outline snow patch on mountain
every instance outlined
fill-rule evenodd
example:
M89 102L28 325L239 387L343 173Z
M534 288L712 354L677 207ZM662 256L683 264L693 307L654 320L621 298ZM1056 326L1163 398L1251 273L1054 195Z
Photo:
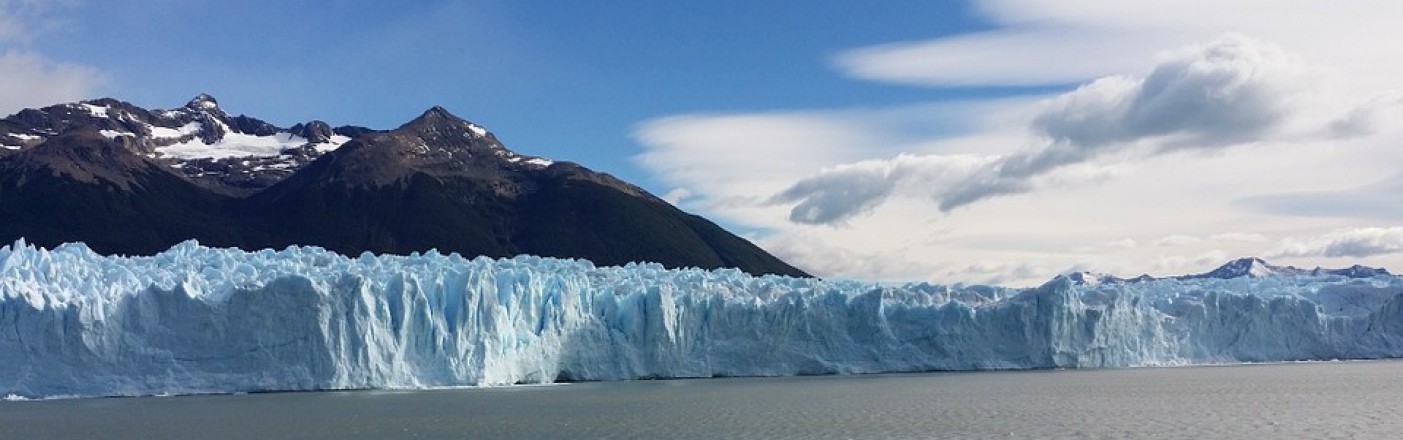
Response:
M228 131L217 142L210 144L199 138L155 148L157 152L168 157L183 159L220 159L250 157L272 157L281 155L284 150L308 144L306 139L286 132L281 132L271 136L258 136Z
M340 135L333 135L325 142L310 145L318 152L324 153L336 150L345 143L350 141L351 137Z
M483 128L477 125L473 124L468 124L467 127L470 131L478 137L482 137L486 136L489 132Z
M191 122L179 127L175 128L158 126L147 124L148 129L153 139L174 139L198 134L202 128L201 124L197 122Z
M101 118L105 118L109 117L108 113L109 107L95 105L87 103L79 103L78 105L88 111L92 116Z
M99 131L100 134L110 139L114 139L125 136L128 137L133 137L137 136L133 133L124 131L104 129Z
M525 160L524 163L544 168L551 165L555 162L548 159L536 157Z

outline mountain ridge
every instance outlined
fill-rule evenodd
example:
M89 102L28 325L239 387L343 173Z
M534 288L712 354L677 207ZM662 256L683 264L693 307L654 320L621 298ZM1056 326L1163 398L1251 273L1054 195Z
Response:
M737 268L753 274L809 275L705 219L684 212L639 187L575 163L519 154L507 148L488 130L436 106L392 130L376 130L312 120L286 129L247 115L229 116L212 96L201 94L175 110L148 110L110 97L22 111L0 121L0 201L0 241L21 238L46 247L81 240L100 253L151 254L190 238L209 245L252 250L300 245L320 246L349 256L365 252L403 254L430 250L497 257L521 254L587 259L602 266L649 260L670 267Z
M1204 279L1263 278L1282 275L1337 276L1348 278L1371 278L1377 276L1392 276L1388 270L1355 264L1345 268L1335 269L1328 269L1321 267L1306 269L1289 266L1273 265L1258 257L1242 257L1228 262L1212 270L1200 273L1161 277L1156 277L1144 274L1131 278L1123 278L1108 274L1083 271L1072 272L1056 276L1050 283L1064 278L1074 285L1126 284L1168 279L1186 280Z

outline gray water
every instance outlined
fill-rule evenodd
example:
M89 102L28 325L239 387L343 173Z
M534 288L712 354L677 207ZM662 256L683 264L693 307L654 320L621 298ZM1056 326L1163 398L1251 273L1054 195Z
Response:
M1354 362L1102 370L940 373L780 378L742 378L590 383L547 386L393 392L363 391L0 402L0 438L87 439L118 438L266 439L532 438L691 439L886 439L966 437L1061 438L1403 438L1403 361Z

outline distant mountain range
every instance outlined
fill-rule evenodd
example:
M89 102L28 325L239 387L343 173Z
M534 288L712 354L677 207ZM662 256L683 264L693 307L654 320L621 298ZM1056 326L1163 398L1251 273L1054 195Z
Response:
M1331 275L1349 278L1367 278L1392 275L1385 269L1356 265L1341 269L1326 269L1322 268L1304 269L1288 266L1272 265L1259 258L1247 257L1231 261L1211 271L1199 274L1164 277L1168 279L1230 279L1243 277L1254 278L1288 275L1301 275L1322 276ZM1163 279L1145 275L1132 278L1120 278L1112 275L1089 272L1075 272L1063 275L1076 285L1122 284L1142 282Z
M81 241L97 252L108 254L153 254L190 238L207 245L252 250L310 244L352 256L364 252L404 254L430 250L497 257L521 254L587 259L601 266L638 261L657 262L669 267L736 268L752 274L808 275L701 217L686 213L638 187L574 163L518 154L506 148L487 130L436 106L393 131L309 121L285 129L246 115L230 116L208 95L199 95L181 108L151 111L112 98L23 110L0 121L0 240L24 239L42 246Z

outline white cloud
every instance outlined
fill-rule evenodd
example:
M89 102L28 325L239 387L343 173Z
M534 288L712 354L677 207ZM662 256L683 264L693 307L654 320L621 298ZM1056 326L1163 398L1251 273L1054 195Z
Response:
M1220 265L1228 261L1228 254L1221 250L1217 249L1213 249L1199 255L1193 259L1194 264L1199 267L1214 266Z
M1261 234L1254 233L1232 232L1222 233L1214 234L1208 237L1208 240L1220 242L1260 242L1267 241L1267 237Z
M1364 0L1345 6L1307 1L1248 0L1229 2L983 0L974 5L994 25L992 30L926 41L899 42L844 51L832 60L842 73L861 80L941 88L951 87L1083 84L1051 95L1025 95L1003 106L979 107L980 101L930 104L958 110L940 113L874 108L731 115L695 115L655 136L636 136L646 149L639 161L672 186L692 189L689 207L764 231L756 242L820 275L876 279L924 275L926 280L1036 284L1057 273L1044 269L1075 267L1130 276L1148 272L1160 276L1207 271L1232 257L1258 255L1280 238L1322 236L1332 231L1360 229L1403 212L1395 200L1403 178L1403 130L1390 123L1403 113L1402 30L1393 18L1403 14L1403 2ZM1341 241L1335 247L1302 239L1313 251L1292 253L1290 265L1335 265L1327 255L1365 255L1371 265L1403 265L1403 252L1386 253L1386 242ZM952 114L967 122L960 129L908 134L912 121L940 124ZM763 159L730 163L708 153L730 153ZM893 119L902 119L903 130L889 130Z
M35 39L56 26L59 20L55 15L72 5L66 1L15 0L0 0L0 79L0 115L8 115L27 107L36 107L88 98L106 83L105 76L94 68L74 63L52 60L35 51L26 49Z
M1227 33L1241 33L1277 43L1309 59L1332 66L1351 78L1349 82L1363 90L1376 90L1395 82L1400 64L1393 55L1403 51L1403 41L1397 39L1397 17L1403 16L1403 3L1390 0L1356 0L1344 5L1307 0L1250 0L1185 2L1181 0L1143 0L1128 2L1097 0L975 0L974 8L996 27L988 31L923 41L898 42L849 50L834 58L841 70L856 78L922 86L1058 84L1077 83L1109 75L1146 73L1154 64L1144 54Z
M1367 227L1332 231L1319 237L1290 237L1283 240L1280 247L1269 254L1275 257L1296 257L1311 256L1360 258L1381 255L1403 253L1403 227Z
M1142 52L1144 47L1165 47L1175 43L1161 36L1127 38L1098 30L1053 25L979 33L927 41L894 43L855 49L838 54L833 61L838 68L853 77L868 80L925 86L970 85L1024 85L1073 83L1115 72L1139 71L1146 60L1138 57L1106 57L1101 54Z
M1112 154L1144 148L1140 141L1155 140L1144 154L1161 154L1187 148L1209 149L1262 140L1294 113L1294 98L1306 92L1313 83L1302 64L1274 46L1233 34L1207 44L1191 46L1166 57L1146 78L1106 77L1046 101L1031 123L1031 130L1050 139L1043 147L1001 157L907 156L851 164L827 169L786 188L773 201L796 203L789 217L794 222L814 224L838 223L868 212L903 186L937 202L944 212L996 196L1029 192L1046 185L1050 172Z
M1403 116L1403 92L1393 91L1384 91L1356 107L1342 117L1332 122L1329 128L1334 136L1342 138L1371 135L1389 126Z
M666 117L640 123L633 135L645 150L634 158L638 164L662 178L667 185L688 189L692 193L684 204L756 226L774 228L788 224L786 208L770 204L771 199L802 178L828 168L846 166L846 172L889 174L881 168L889 167L893 174L917 176L905 184L921 185L929 173L917 173L909 168L933 165L919 161L894 160L893 164L862 165L864 159L894 155L902 158L901 152L951 148L951 144L940 142L943 136L978 130L986 124L1006 124L1008 108L1025 106L1026 101L1017 100L992 101L873 109L780 112L749 114L701 114ZM962 139L953 148L996 146L1004 142L984 139ZM865 197L852 197L855 201L886 198L888 190L855 187L849 191L867 191ZM842 197L837 191L825 195L834 198ZM905 187L892 183L893 190Z
M811 224L837 224L858 215L867 213L895 193L916 194L938 194L941 189L950 187L969 177L973 172L993 162L997 157L981 157L966 155L938 155L916 156L903 154L891 159L866 161L826 169L814 176L803 179L771 198L771 203L796 203L788 217L793 222Z
M1178 234L1172 235L1161 238L1155 242L1155 246L1166 246L1164 247L1180 246L1198 243L1201 239L1197 237L1187 235Z
M1252 243L1266 241L1267 239L1264 235L1253 233L1231 232L1213 234L1205 238L1190 235L1176 234L1163 237L1155 241L1155 246L1168 247L1174 247L1194 245L1206 240L1210 242L1231 242Z
M104 76L93 68L76 64L53 61L36 54L11 50L0 54L0 78L5 78L0 83L0 115L8 115L24 108L45 106L57 103L74 101L88 98L106 82Z
M1159 64L1144 79L1115 76L1103 78L1050 101L1042 114L1034 122L1035 128L1053 139L1054 145L1084 150L1160 136L1175 136L1174 145L1208 147L1258 139L1267 131L1279 125L1295 109L1289 108L1292 98L1310 89L1318 81L1306 73L1304 65L1275 46L1238 35L1229 35L1206 44L1181 49ZM1055 151L1054 156L1070 154Z
M1127 249L1136 247L1138 245L1136 241L1132 239L1124 239L1116 240L1106 243L1106 246L1110 247L1123 248Z
M692 192L684 188L675 188L669 191L660 198L675 206L680 206L681 203L692 196Z
M1367 218L1391 220L1403 217L1403 204L1398 203L1399 194L1403 192L1403 170L1399 170L1400 174L1378 181L1350 188L1291 192L1274 191L1265 195L1257 195L1242 199L1238 203L1244 207L1268 214L1295 216L1348 218ZM1377 163L1396 163L1401 157L1392 157L1376 153L1372 160Z
M819 113L718 115L695 115L668 117L642 123L633 135L646 148L634 160L660 177L666 184L689 191L683 206L701 210L752 226L770 228L783 227L788 222L774 212L780 208L764 207L764 200L792 183L792 178L832 164L857 159L850 152L872 144L863 127L847 124L839 117Z
M821 235L811 230L790 230L784 234L776 234L760 239L757 243L770 252L793 265L812 274L833 278L864 279L874 281L908 281L930 277L939 270L939 263L913 257L908 249L894 249L864 252L828 243Z

